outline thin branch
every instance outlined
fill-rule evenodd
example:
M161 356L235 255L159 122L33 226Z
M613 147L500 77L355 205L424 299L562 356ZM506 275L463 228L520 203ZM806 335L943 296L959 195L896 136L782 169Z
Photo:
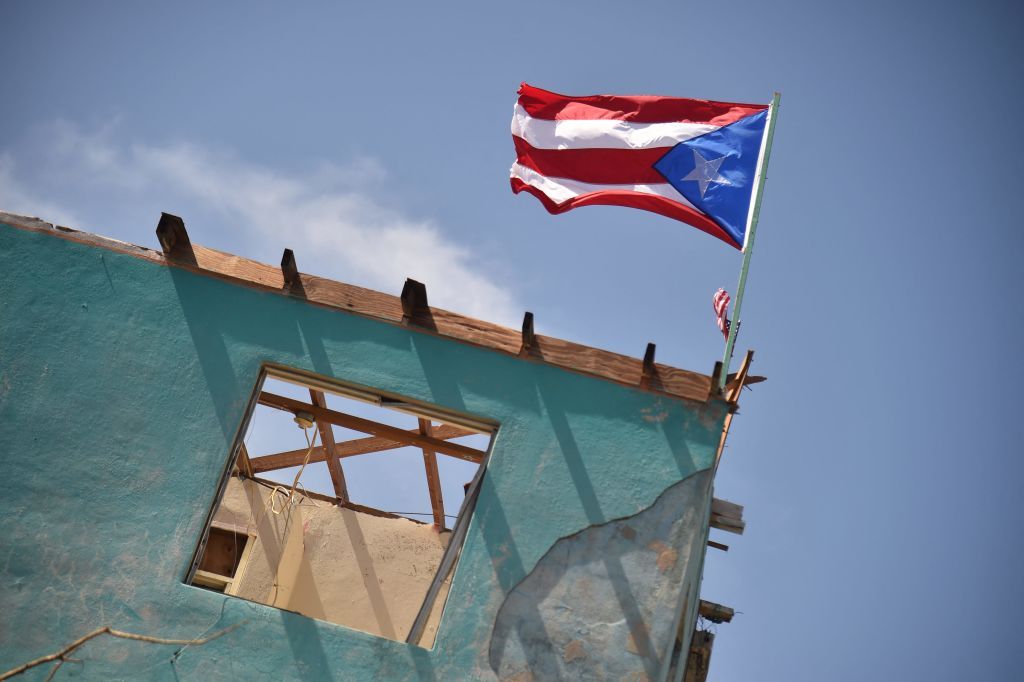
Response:
M159 644L188 646L205 644L226 634L240 626L244 620L219 631L209 636L198 639L179 639L163 638L126 632L113 629L108 626L95 630L76 640L59 651L33 660L0 674L0 681L5 680L20 674L34 667L53 661L60 661L53 669L47 679L51 679L63 662L68 660L67 655L71 653L92 639L104 634L119 638Z
M57 661L55 666L51 669L44 682L51 682L54 678L57 672L64 662L64 658Z

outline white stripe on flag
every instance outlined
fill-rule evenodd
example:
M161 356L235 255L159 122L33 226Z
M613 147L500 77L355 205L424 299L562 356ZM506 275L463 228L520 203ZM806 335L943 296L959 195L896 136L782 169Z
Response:
M558 204L580 195L607 190L632 191L660 196L691 208L692 204L668 183L650 184L621 184L609 185L585 183L568 179L547 177L518 163L514 163L510 171L510 177L517 178L541 191Z
M727 317L728 306L731 300L730 296L723 288L719 288L713 296L713 307L716 314L716 322L723 334L728 339L728 331L730 323Z
M592 148L635 149L653 147L671 147L679 142L711 132L721 127L709 124L675 122L663 123L632 123L613 119L590 120L555 120L538 119L531 117L520 104L516 104L511 126L512 134L525 140L534 148L545 149Z

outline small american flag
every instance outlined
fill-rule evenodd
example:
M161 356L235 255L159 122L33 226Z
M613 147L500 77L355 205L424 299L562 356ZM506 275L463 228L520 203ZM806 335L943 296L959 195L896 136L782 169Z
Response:
M731 299L727 291L720 287L713 296L713 307L716 315L718 327L722 332L724 337L728 339L731 323L727 316L728 309Z

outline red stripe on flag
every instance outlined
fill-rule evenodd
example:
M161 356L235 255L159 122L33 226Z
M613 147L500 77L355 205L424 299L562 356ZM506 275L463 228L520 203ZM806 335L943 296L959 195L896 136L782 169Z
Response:
M727 317L728 306L731 300L729 295L724 289L719 288L713 296L713 307L715 311L717 324L727 341L730 327L730 322Z
M604 119L622 120L638 123L691 122L724 126L743 118L767 109L767 105L718 102L706 100L651 96L627 96L599 95L575 97L567 96L540 89L523 83L519 91L519 103L534 118L553 120L581 119L585 120Z
M636 184L665 183L666 179L652 166L672 148L666 147L635 149L582 148L576 149L537 149L521 138L513 135L514 143L519 163L545 176L570 179L593 184Z
M554 201L540 190L524 182L518 178L510 178L513 193L527 192L539 199L549 213L558 214L566 212L574 208L591 205L607 205L628 207L642 209L684 222L705 232L738 249L743 248L712 220L705 215L689 207L661 196L626 190L604 190L580 195L560 203Z

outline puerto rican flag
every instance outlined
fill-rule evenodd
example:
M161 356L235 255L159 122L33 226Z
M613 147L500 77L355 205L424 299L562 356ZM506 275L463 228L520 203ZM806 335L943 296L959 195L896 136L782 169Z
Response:
M524 191L536 196L553 215L586 205L612 205L644 209L685 222L739 249L744 247L755 181L761 158L769 105L727 103L703 100L649 96L622 96L602 95L571 97L550 92L522 83L511 126L517 158L510 172L512 191L517 194Z

